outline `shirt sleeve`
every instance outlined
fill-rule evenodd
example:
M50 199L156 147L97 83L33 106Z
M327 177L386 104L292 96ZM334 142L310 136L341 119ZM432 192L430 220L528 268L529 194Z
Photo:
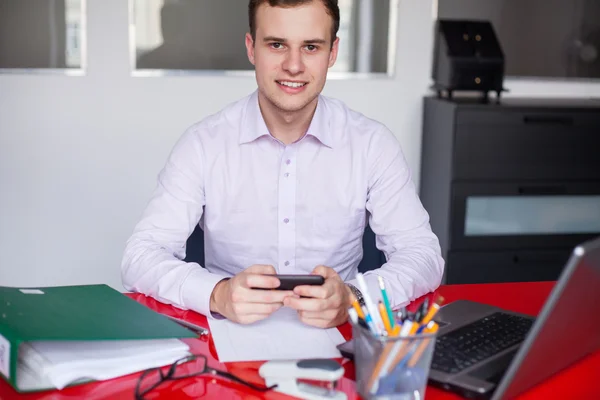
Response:
M385 254L387 262L381 267L363 274L369 290L372 295L380 292L377 276L381 276L384 280L390 301L392 307L400 307L421 296L435 290L440 284L443 276L444 264L438 239L431 229L428 215L419 198L399 142L387 128L383 127L381 131L373 136L368 151L369 183L366 207L370 214L369 224L376 236L376 247ZM357 285L354 280L348 282Z
M210 313L210 297L216 284L226 277L211 273L196 263L184 262L186 241L200 220L205 202L203 154L197 128L193 126L183 134L174 147L164 167L159 174L157 185L139 223L135 227L132 235L127 242L121 266L123 284L126 290L143 293L160 301L184 309L190 309L210 317L216 317Z

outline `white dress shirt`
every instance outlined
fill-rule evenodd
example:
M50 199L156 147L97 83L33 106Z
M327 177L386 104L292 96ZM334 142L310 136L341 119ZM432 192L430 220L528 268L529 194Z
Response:
M253 93L187 129L175 146L158 178L158 184L126 247L122 264L122 279L126 290L142 292L162 302L198 312L210 317L210 297L214 287L223 278L232 276L255 264L273 265L279 274L309 274L318 264L334 268L344 281L358 287L355 277L362 257L362 237L367 221L376 235L376 246L385 253L387 262L380 268L364 274L372 297L380 293L377 276L384 278L391 306L400 306L437 288L441 281L444 264L437 238L430 229L428 214L420 202L399 142L385 126L350 109L341 102L321 95L308 132L299 140L287 146L270 135L258 106L258 93ZM203 228L205 241L205 266L184 262L186 241L198 223Z

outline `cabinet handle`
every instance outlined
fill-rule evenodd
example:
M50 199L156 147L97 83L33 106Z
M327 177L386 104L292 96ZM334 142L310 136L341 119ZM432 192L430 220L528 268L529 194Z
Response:
M573 126L574 122L573 118L568 116L562 116L540 115L538 116L532 115L522 117L525 124L538 125L566 125Z

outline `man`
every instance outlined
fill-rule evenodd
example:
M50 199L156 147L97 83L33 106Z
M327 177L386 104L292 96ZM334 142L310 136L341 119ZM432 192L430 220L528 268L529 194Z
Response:
M304 324L326 328L336 326L346 321L352 295L361 296L354 278L362 255L362 238L367 218L388 261L382 267L364 274L370 293L376 295L379 275L385 282L392 305L401 305L436 288L441 280L443 265L438 240L430 229L428 217L419 200L398 141L385 126L349 109L342 102L321 96L328 70L335 63L338 50L339 9L336 0L251 0L249 5L250 31L245 40L249 59L255 66L258 88L256 92L189 128L175 146L158 180L158 185L146 210L127 245L122 265L123 281L127 289L143 292L163 302L194 310L213 318L218 314L236 322L247 324L262 320L283 306L295 308ZM325 278L324 286L300 286L291 291L259 290L278 287L279 281L268 274L317 273ZM199 222L205 232L205 266L184 262L186 240Z

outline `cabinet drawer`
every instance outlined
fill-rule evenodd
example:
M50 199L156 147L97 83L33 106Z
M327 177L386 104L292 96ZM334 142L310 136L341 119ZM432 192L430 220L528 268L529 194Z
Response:
M464 284L510 282L545 281L557 280L568 260L572 249L544 251L537 250L474 252L449 252L447 259L446 284Z
M527 249L550 250L556 248L572 248L582 242L600 235L600 180L592 181L563 182L557 181L533 182L526 181L502 182L457 182L452 185L451 194L451 203L448 217L450 221L449 236L449 250L454 251L500 251L506 249L522 250Z
M455 134L453 168L453 179L556 179L561 180L600 179L600 113L556 113L532 113L509 111L492 112L488 111L459 111Z

